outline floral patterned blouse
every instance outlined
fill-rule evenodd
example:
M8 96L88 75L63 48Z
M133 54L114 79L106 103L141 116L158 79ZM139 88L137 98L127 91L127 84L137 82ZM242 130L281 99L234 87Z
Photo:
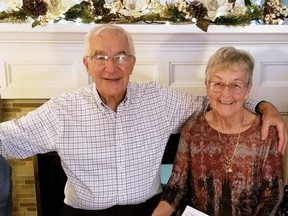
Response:
M203 114L195 118L191 117L184 125L181 132L181 136L171 176L163 193L162 200L167 202L176 209L179 208L181 201L187 196L193 207L209 215L220 216L271 216L279 214L279 209L283 196L283 183L282 156L277 150L278 138L275 126L270 128L268 139L261 141L261 118L258 116L252 126L247 130L241 133L239 143L231 165L231 173L227 172L227 162L226 157L231 158L235 149L238 137L238 134L220 134L208 124Z

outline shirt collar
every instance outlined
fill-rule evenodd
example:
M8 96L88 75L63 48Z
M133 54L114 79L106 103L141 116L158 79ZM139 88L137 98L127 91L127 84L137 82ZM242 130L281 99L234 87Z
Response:
M102 101L97 90L96 89L96 85L94 81L92 86L93 88L93 94L96 101L96 104L101 107L105 107L106 106ZM129 82L127 87L127 91L124 99L121 103L121 104L123 103L125 105L129 103L131 94L130 82Z

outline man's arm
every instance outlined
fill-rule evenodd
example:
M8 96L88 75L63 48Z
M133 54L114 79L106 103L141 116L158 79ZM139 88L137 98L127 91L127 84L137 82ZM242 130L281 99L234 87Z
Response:
M278 111L274 105L270 103L265 101L261 101L256 107L256 111L257 111L262 114L262 118L263 124L261 130L262 140L266 139L268 135L269 127L271 126L275 126L277 130L279 139L278 147L279 153L280 151L282 155L284 155L287 145L287 136L288 138L286 124L285 122Z

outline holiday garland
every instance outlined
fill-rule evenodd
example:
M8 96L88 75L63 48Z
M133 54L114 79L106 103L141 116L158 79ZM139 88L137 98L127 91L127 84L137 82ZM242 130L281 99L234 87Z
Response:
M162 4L156 0L150 0L143 3L140 8L136 6L137 1L114 0L108 3L103 0L85 0L68 8L63 7L63 0L23 0L23 4L16 7L10 7L6 10L0 12L0 22L8 22L17 23L26 22L32 20L32 27L52 22L56 23L62 21L66 21L86 23L116 23L120 24L141 22L150 24L153 23L164 23L168 22L175 23L193 23L206 32L210 24L232 26L242 26L249 25L253 20L259 23L272 24L281 24L288 15L288 10L281 0L266 0L263 5L251 4L250 0L245 0L245 4L240 4L233 0L195 0L191 1L181 0L177 0L173 3Z

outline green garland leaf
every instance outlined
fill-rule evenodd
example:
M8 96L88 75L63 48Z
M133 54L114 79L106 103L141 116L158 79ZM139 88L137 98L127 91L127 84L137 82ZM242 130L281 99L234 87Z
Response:
M0 12L0 20L11 22L13 23L18 22L25 22L27 20L28 16L26 12L21 9L20 9L16 11L11 10L13 11L6 11L8 12L4 11Z
M263 15L263 8L260 6L255 4L251 4L253 5L247 7L248 11L247 13L251 21L252 20L258 20L262 19Z
M196 26L198 27L205 32L207 32L208 28L210 24L210 20L204 20L206 19L198 21L197 20Z
M91 12L89 8L89 3L85 1L83 1L80 3L75 5L68 10L64 13L64 19L67 21L72 21L74 22L78 20L76 19L80 19L85 23L90 23L94 21L94 14L92 13Z
M37 20L35 20L32 24L32 28L37 27L35 26L41 25L41 21Z
M228 15L226 16L221 16L216 18L214 22L214 24L218 25L235 26L242 26L242 27L247 25L250 24L250 16L248 15Z
M175 4L167 3L165 9L164 7L163 15L163 19L164 17L167 21L176 22L174 23L184 22L188 22L188 21L185 17L183 13L179 12L177 8L173 5Z
M217 25L236 26L245 26L250 24L252 20L258 20L262 19L263 10L262 9L260 6L254 4L252 5L247 7L247 11L246 14L239 15L235 15L231 14L226 16L221 16L217 18L216 19L213 23Z

